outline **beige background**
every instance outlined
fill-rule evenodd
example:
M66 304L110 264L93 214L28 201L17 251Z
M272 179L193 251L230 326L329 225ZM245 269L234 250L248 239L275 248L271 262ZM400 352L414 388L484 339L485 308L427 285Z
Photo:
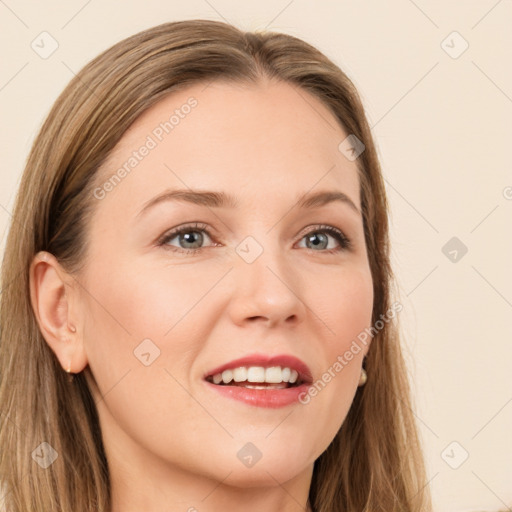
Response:
M404 307L401 317L416 399L415 411L426 450L429 476L436 512L507 510L505 504L512 508L512 345L511 341L512 285L511 261L512 177L510 161L512 100L512 58L512 1L447 2L419 0L367 1L272 1L198 0L187 2L73 0L66 2L36 2L1 0L0 9L1 72L0 77L1 139L3 143L0 177L0 248L2 254L15 193L27 154L37 130L55 99L77 70L104 49L135 32L166 21L192 18L225 19L247 30L267 28L295 35L317 46L347 72L360 90L379 150L391 205L393 257ZM31 48L45 38L44 48L49 49L52 37L58 42L58 49L45 60ZM442 250L451 237L458 237L454 245ZM469 250L462 257L461 243Z

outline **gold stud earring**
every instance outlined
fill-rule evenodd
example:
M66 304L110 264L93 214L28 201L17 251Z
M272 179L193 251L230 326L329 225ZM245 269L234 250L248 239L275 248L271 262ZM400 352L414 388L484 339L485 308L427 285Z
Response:
M74 376L74 374L71 374L71 361L69 361L67 367L65 371L66 371L68 379L68 382L73 382Z
M361 374L358 386L364 386L367 381L367 373L363 367L361 370Z

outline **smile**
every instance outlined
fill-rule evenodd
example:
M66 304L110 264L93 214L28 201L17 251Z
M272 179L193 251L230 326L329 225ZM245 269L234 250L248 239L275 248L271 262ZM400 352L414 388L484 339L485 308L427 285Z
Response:
M285 388L301 384L297 370L287 367L274 366L266 368L259 366L251 366L249 367L240 367L231 369L227 369L212 376L207 377L208 381L218 385L238 385L253 389L280 388ZM258 386L254 386L255 383L261 384Z
M275 408L300 403L298 399L299 395L305 392L312 381L312 375L306 364L299 359L290 355L270 356L257 354L232 361L210 371L204 378L209 388L228 398L237 400L253 406Z

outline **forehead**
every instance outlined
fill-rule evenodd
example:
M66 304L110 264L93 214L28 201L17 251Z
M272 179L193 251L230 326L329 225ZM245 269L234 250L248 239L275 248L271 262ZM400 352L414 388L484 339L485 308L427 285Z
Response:
M142 114L124 135L102 168L97 182L101 185L124 167L123 179L109 194L109 200L130 200L130 207L144 202L164 188L192 188L234 190L239 194L245 192L254 200L262 195L280 200L283 190L289 190L294 197L316 187L344 190L359 207L358 172L356 163L347 159L338 149L339 145L348 135L330 110L317 98L303 89L284 82L248 84L215 81L209 84L197 84L170 94Z

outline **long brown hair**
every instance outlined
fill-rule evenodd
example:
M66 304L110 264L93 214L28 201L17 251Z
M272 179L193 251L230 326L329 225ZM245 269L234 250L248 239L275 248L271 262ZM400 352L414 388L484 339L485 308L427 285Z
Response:
M374 143L358 93L349 78L320 51L293 36L269 32L244 32L220 21L192 20L166 23L134 35L108 49L84 67L57 99L33 144L18 191L2 267L2 289L0 311L0 476L6 512L64 512L109 511L111 506L108 468L96 409L83 372L70 385L58 361L41 334L31 306L29 268L34 255L42 249L53 254L68 272L79 273L87 253L86 228L94 205L93 188L97 171L130 125L151 106L171 92L191 84L219 79L255 84L263 77L282 81L316 96L329 108L348 134L354 134L366 147L357 160L365 235L374 287L373 324L391 308L391 290L394 280L389 260L387 204L384 185ZM389 321L375 334L364 364L369 378L366 386L359 388L343 425L328 448L315 462L309 498L315 512L345 511L424 512L431 509L418 433L411 410L411 398L396 321ZM48 449L46 442L59 456L45 471L33 459L34 451Z

